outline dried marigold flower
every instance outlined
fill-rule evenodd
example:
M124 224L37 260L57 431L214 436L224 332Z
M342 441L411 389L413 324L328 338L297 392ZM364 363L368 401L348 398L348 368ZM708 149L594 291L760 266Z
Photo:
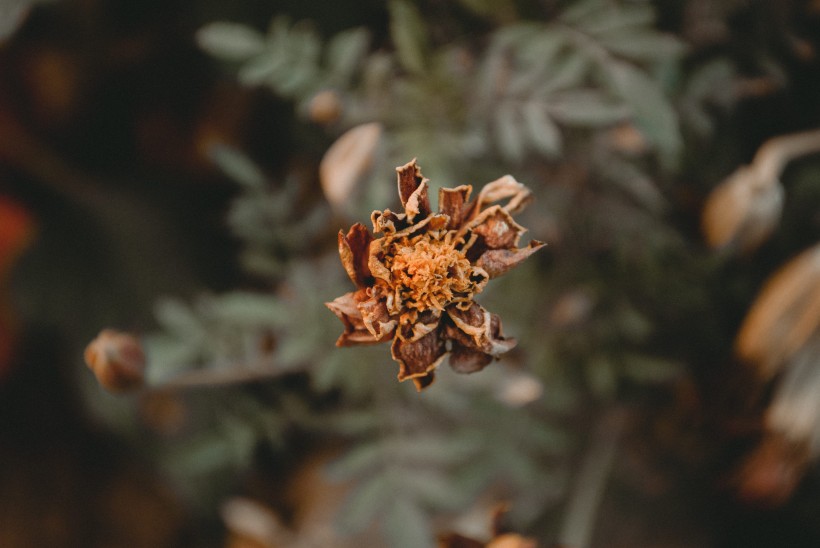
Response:
M489 279L503 275L546 244L534 240L524 248L517 247L524 230L511 216L525 207L531 198L531 192L509 175L485 185L474 202L469 200L472 189L469 185L439 189L439 212L433 212L429 201L427 181L414 160L398 169L398 188L404 212L374 211L371 217L374 233L384 235L376 239L364 225L356 223L346 234L341 230L338 237L341 262L357 289L325 304L344 322L345 330L335 344L345 346L392 341L392 356L399 364L399 381L412 379L420 391L433 382L435 369L447 357L452 368L461 374L478 371L515 346L516 340L503 336L499 317L487 311L474 301L474 296L482 291ZM505 200L506 205L493 204Z
M144 378L145 356L140 341L133 335L105 328L85 349L84 357L87 364L103 387L112 392L123 392L141 386Z

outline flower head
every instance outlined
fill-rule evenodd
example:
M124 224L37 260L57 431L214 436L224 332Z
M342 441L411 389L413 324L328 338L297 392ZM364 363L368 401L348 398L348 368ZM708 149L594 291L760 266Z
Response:
M412 379L419 390L433 382L435 369L448 355L451 367L462 374L477 371L517 344L514 339L503 337L500 317L487 311L473 300L490 279L501 275L520 263L545 244L534 240L525 248L517 248L524 230L511 216L525 207L531 198L531 191L508 175L486 185L474 201L470 201L471 185L439 189L439 212L432 212L426 180L414 160L398 169L398 188L404 212L374 211L371 217L374 233L383 235L376 239L364 225L356 223L346 234L341 230L338 237L340 257L344 267L357 289L326 304L344 322L345 330L337 341L338 347L392 341L392 356L400 365L398 380ZM506 200L504 205L494 203Z

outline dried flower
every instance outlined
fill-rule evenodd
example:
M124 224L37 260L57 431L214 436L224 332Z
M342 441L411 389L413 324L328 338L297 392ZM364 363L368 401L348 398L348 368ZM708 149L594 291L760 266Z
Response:
M145 356L140 342L135 336L110 329L105 329L87 346L84 356L88 366L94 373L101 385L112 392L123 392L138 387L143 383L145 364Z
M736 342L736 351L740 358L756 366L762 378L771 378L820 332L820 245L816 245L785 264L768 280L749 311L739 331Z
M531 198L531 192L509 175L485 185L474 202L469 200L472 189L469 185L439 189L439 213L432 212L426 180L414 160L398 169L398 188L404 212L374 211L371 217L374 232L384 234L376 240L364 225L357 223L346 233L340 231L338 241L342 263L357 289L326 304L345 324L345 331L337 341L337 347L392 341L392 357L400 364L399 381L412 379L420 391L434 380L434 369L448 356L451 367L457 372L468 373L482 369L495 358L513 348L517 341L503 336L499 317L487 311L473 300L489 280L510 270L545 244L534 240L526 247L518 248L518 242L525 229L513 220L512 215L524 208ZM505 205L489 204L508 199Z

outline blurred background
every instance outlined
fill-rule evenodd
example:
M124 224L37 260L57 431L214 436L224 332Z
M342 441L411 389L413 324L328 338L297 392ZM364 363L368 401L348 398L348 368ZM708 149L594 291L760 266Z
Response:
M820 449L820 4L815 0L341 0L331 3L264 0L0 0L0 547L204 547L425 546L722 547L820 545L820 481L816 460ZM444 365L434 385L423 392L398 381L388 347L334 348L342 325L322 304L353 289L339 261L335 234L379 209L399 208L394 168L415 159L436 188L485 184L509 173L533 190L535 201L516 219L548 247L486 289L477 300L500 317L519 346L479 374L457 376ZM83 362L84 347L105 327L125 331L146 355L136 388L111 394Z

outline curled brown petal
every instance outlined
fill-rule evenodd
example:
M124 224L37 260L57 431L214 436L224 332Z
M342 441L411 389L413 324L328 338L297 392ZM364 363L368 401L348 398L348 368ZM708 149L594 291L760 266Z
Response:
M453 345L449 358L449 363L452 369L459 373L466 374L476 372L483 369L492 362L493 356L482 351L466 347L454 341Z
M476 265L486 271L491 279L499 276L507 272L521 263L531 255L546 245L545 243L536 240L532 240L527 247L519 249L493 249L485 251L477 260Z
M367 329L358 306L367 297L365 289L361 289L355 292L351 292L337 298L333 301L324 304L344 323L344 331L336 341L336 346L351 346L365 344L372 344L388 340L391 333L387 333L381 338L377 338Z
M417 390L420 391L426 388L432 384L435 379L435 375L434 371L430 371L425 375L411 378L415 385Z
M449 229L456 229L462 226L464 220L467 213L467 202L472 191L472 187L468 185L462 185L455 188L439 188L439 211L450 218L447 227Z
M503 209L511 214L521 211L532 199L532 193L527 187L517 181L510 175L506 175L498 179L485 185L480 192L475 205L471 212L472 216L478 215L484 206L488 204L509 198L507 204L503 206Z
M427 191L427 179L423 177L415 159L404 165L396 169L398 176L398 185L399 193L402 204L405 208L407 218L411 223L416 216L425 217L431 213L431 208Z
M350 229L346 235L340 230L338 237L339 252L342 264L351 280L359 287L365 287L371 275L368 265L369 255L369 247L373 238L365 226L360 223L356 223Z
M474 234L478 234L483 238L483 242L487 249L509 249L517 246L520 236L527 230L514 220L510 214L500 206L496 205L483 212L470 222L469 226Z
M383 233L388 236L393 234L399 230L405 228L407 223L405 222L406 216L405 214L397 214L388 209L382 211L376 210L371 213L371 221L373 225L373 231L376 233Z
M399 363L400 367L398 377L399 381L425 376L438 367L446 355L445 343L440 334L439 330L434 330L416 340L405 340L400 337L395 337L391 349L393 359Z
M466 347L481 351L496 357L512 349L517 343L515 339L504 337L501 331L501 322L498 316L487 311L477 303L473 302L470 307L465 310L452 306L447 309L448 314L453 323L447 330L447 336Z
M392 336L398 322L394 319L391 319L385 301L385 291L383 285L375 285L368 292L370 296L365 300L359 303L357 307L361 315L364 326L374 338L380 341Z

